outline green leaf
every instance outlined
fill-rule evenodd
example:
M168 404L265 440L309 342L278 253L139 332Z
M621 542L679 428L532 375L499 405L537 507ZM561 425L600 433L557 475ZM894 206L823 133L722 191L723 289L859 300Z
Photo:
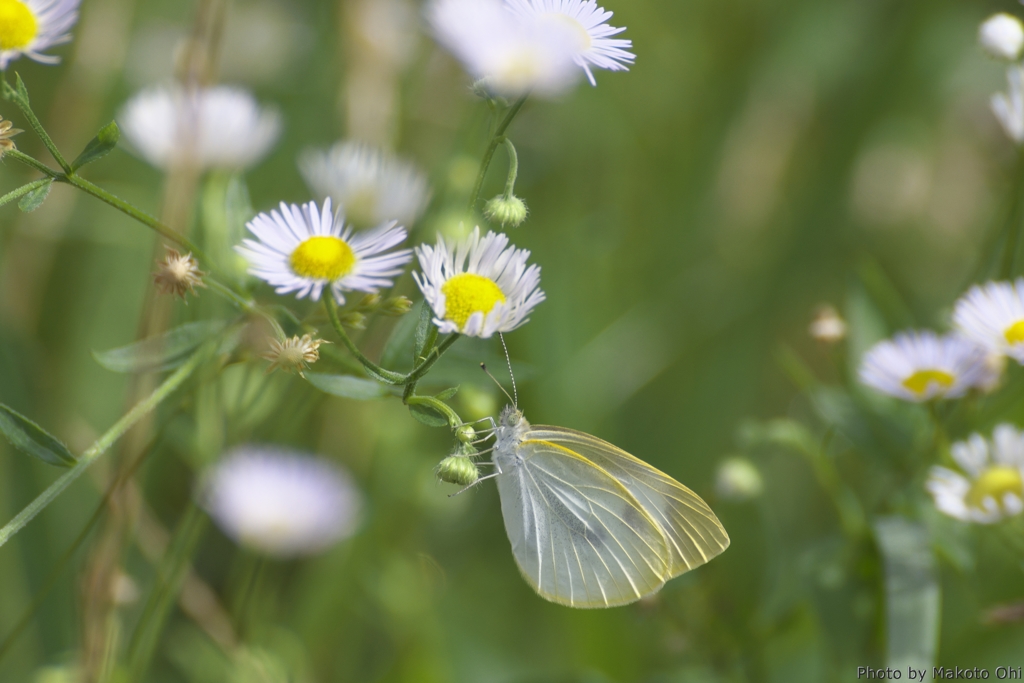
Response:
M412 404L408 406L411 414L415 419L428 426L435 427L445 427L449 425L448 418L436 410L427 405L419 404Z
M26 107L30 104L29 96L26 85L17 71L15 75L16 79L16 96L21 99L21 100Z
M339 375L320 373L306 373L306 380L319 390L332 395L357 400L371 400L386 397L391 393L387 387L374 380L370 380L349 375Z
M431 349L436 341L438 332L432 321L433 312L430 306L424 301L420 309L419 318L415 332L414 359L414 363L418 363Z
M4 404L0 404L0 431L14 447L24 453L35 457L49 464L64 467L72 467L77 461L65 445L26 417L18 413Z
M120 131L115 121L112 121L100 129L96 136L90 141L71 165L72 170L76 170L105 156L117 146L120 136Z
M51 183L53 179L47 178L43 178L23 185L0 197L0 207L36 189Z
M204 342L222 331L226 326L226 321L202 321L183 325L158 336L149 338L126 346L100 352L94 351L93 356L101 366L114 372L126 373L169 370L180 366L187 360L190 353Z
M921 524L896 516L878 518L875 525L878 546L884 561L886 612L887 665L895 669L929 669L934 665L940 625L940 590L927 532Z
M389 338L384 346L380 362L382 366L392 368L407 364L409 358L414 352L415 342L414 338L422 316L422 312L425 302L421 301L414 305L415 310L408 315L403 316L394 327Z
M434 396L434 398L442 401L446 401L456 395L460 387L456 386L444 390Z
M52 179L47 182L26 192L19 202L19 207L22 211L27 213L36 210L44 201L47 197L52 186Z

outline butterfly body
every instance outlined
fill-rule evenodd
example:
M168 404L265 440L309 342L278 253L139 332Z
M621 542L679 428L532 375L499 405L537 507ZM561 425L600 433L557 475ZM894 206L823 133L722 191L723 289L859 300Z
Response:
M496 478L506 529L516 561L525 579L542 597L557 603L581 608L609 607L631 603L660 589L665 581L707 561L727 548L729 539L717 518L697 495L668 476L600 438L565 428L530 424L516 408L505 408L496 427L492 461L499 473Z

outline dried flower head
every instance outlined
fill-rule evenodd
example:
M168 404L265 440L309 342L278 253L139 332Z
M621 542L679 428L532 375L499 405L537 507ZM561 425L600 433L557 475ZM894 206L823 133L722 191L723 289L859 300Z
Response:
M290 372L298 372L299 376L304 376L304 371L311 364L319 361L319 346L323 343L330 343L320 339L314 339L311 335L307 334L301 337L296 336L280 341L275 339L270 341L271 351L262 357L272 362L267 372L280 368Z
M24 131L12 128L12 122L5 120L0 115L0 156L9 151L15 148L15 144L11 138Z
M207 287L202 280L205 274L198 268L198 263L191 253L183 255L174 249L168 248L164 260L158 263L157 269L154 275L154 282L161 293L177 295L184 300L186 292L195 295L195 287Z

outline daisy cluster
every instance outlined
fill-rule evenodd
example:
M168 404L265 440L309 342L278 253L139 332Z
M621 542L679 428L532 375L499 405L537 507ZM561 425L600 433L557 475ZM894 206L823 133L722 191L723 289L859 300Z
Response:
M992 16L982 23L979 29L979 42L983 50L994 59L1006 63L1008 88L1007 92L994 94L991 99L991 108L1008 137L1018 145L1024 143L1024 65L1020 62L1024 51L1024 24L1016 17L1007 13L999 13Z
M959 398L973 390L988 392L997 388L1008 357L1024 365L1024 277L1014 281L990 282L972 287L955 303L953 314L954 331L943 336L931 331L907 331L878 343L867 352L862 360L859 373L862 382L886 394L913 402Z

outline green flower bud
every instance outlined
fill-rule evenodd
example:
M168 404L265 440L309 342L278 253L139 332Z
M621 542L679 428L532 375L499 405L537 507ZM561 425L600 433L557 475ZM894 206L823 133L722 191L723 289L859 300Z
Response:
M487 219L507 227L517 227L525 221L528 213L525 203L519 197L499 195L488 201L484 208L484 214Z
M379 309L381 313L388 316L398 317L406 314L411 310L413 303L410 299L404 296L400 296L386 299Z
M466 486L473 484L479 479L479 471L476 464L469 457L456 455L447 457L438 464L436 471L437 477L443 482Z
M356 306L354 310L361 311L371 311L375 309L380 305L382 298L380 294L374 293L365 295Z
M339 318L340 322L344 325L351 328L360 330L365 329L366 316L362 313L357 311L350 311L340 315Z
M464 424L456 429L456 438L463 443L468 443L474 441L477 435L476 430L471 426L467 424Z

